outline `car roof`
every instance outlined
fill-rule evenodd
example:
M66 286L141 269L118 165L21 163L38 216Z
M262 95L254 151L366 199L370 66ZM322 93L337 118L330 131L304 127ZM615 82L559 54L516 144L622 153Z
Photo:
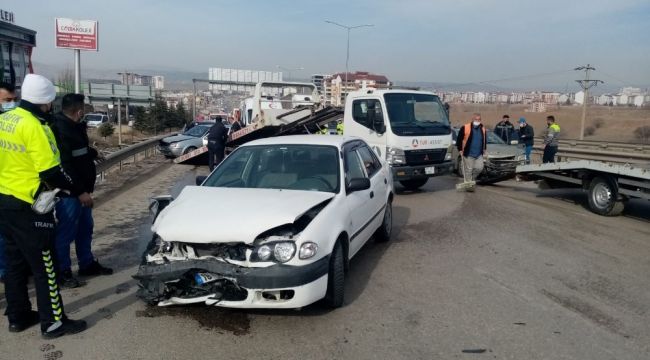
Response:
M354 140L361 140L360 138L348 136L330 135L289 135L287 136L282 136L259 139L247 143L241 146L273 145L321 145L334 146L341 149L345 143Z

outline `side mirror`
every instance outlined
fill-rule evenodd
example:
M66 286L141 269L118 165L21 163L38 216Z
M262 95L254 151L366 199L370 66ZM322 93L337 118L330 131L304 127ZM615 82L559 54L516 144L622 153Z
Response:
M354 178L349 181L349 182L347 186L347 192L349 193L353 193L353 192L365 190L370 188L370 179L366 178Z
M198 187L199 186L204 182L207 177L208 176L197 176L195 179L195 183Z

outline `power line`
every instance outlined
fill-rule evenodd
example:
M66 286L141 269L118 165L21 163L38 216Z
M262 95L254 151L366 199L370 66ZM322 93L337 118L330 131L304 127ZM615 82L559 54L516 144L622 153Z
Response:
M562 70L558 71L542 73L526 75L490 80L457 84L453 84L448 86L443 86L439 88L443 88L441 89L452 87L460 86L479 85L494 85L491 83L503 82L510 81L523 80L540 77L555 75L572 72L574 70Z

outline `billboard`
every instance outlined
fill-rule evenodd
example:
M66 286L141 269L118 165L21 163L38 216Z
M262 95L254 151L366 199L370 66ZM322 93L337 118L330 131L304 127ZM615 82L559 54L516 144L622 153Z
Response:
M98 22L91 20L76 20L64 18L55 18L55 43L57 48L62 48L98 51Z

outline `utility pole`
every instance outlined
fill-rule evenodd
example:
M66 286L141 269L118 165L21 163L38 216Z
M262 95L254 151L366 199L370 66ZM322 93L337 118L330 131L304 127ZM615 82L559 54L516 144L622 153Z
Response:
M581 122L580 135L579 139L582 140L584 139L584 135L585 125L587 106L589 99L589 89L595 86L599 83L604 83L603 81L599 80L590 79L589 72L596 69L589 64L585 66L580 66L575 68L574 70L579 71L585 70L585 79L576 81L580 85L584 92L583 105Z

